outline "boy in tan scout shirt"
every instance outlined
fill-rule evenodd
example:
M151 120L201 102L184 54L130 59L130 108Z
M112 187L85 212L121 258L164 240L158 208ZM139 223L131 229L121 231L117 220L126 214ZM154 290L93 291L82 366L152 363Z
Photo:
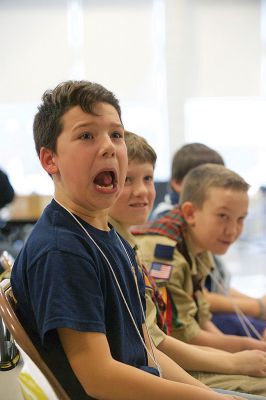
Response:
M211 316L208 305L203 295L202 289L206 277L213 266L213 260L211 254L224 254L228 248L240 235L248 208L248 190L249 186L240 176L221 165L205 164L191 170L184 179L180 199L180 205L167 213L161 218L155 221L147 228L140 229L135 231L137 242L141 249L144 260L148 267L151 275L156 281L167 303L166 317L169 330L171 335L188 343L212 347L233 352L249 349L255 349L266 350L266 343L249 337L240 337L232 335L224 335L210 320Z
M256 338L266 335L266 295L259 298L252 298L230 286L230 274L227 270L225 265L216 257L214 257L215 267L212 275L208 276L205 283L205 296L209 304L212 315L212 321L223 333L241 336L245 336L249 335ZM167 212L175 207L178 203L183 180L187 173L193 168L205 163L218 164L224 165L224 160L218 152L202 143L186 143L176 151L173 158L171 169L171 178L169 182L169 190L165 197L163 202L159 203L152 213L152 220L160 218ZM245 320L239 318L236 312L237 309L246 315Z
M260 351L247 351L235 353L222 352L215 349L200 348L185 343L166 335L157 325L158 313L152 299L151 285L146 279L146 322L153 341L159 351L155 354L160 363L160 353L164 353L181 366L209 386L241 391L261 395L266 395L266 383L265 379L242 375L266 376L266 355ZM153 205L155 194L153 178L153 172L156 160L156 153L142 137L126 131L125 136L128 151L129 163L125 186L120 196L110 210L110 222L115 228L131 245L135 249L138 265L142 264L140 252L136 245L136 241L130 232L131 226L145 223ZM180 370L176 369L173 373L179 374ZM229 374L243 374L241 375L227 375ZM206 371L198 373L194 371Z

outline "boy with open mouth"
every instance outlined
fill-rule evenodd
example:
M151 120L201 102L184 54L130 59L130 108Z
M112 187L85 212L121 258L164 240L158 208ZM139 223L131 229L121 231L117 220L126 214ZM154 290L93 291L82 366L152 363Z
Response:
M15 262L12 272L11 283L17 302L18 316L39 351L60 382L71 399L157 400L166 399L208 400L231 399L231 396L223 396L210 390L167 380L167 372L161 371L150 345L149 337L144 325L145 311L144 283L136 263L134 253L129 245L108 223L108 211L122 190L126 176L127 156L119 103L113 94L100 85L85 81L68 81L60 84L54 89L45 93L34 120L34 137L37 153L43 168L52 178L54 186L54 198L44 211Z

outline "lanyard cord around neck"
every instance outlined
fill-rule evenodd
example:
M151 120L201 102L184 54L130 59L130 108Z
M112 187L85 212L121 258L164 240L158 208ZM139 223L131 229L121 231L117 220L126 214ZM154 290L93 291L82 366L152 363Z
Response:
M255 327L247 317L236 303L232 296L228 294L224 285L217 278L205 265L202 260L198 257L197 256L197 261L198 261L205 271L207 271L222 293L224 295L230 300L241 325L244 331L248 337L251 337L250 331L252 331L259 340L262 340L262 337ZM219 273L221 278L222 278L220 273L218 270L218 274Z
M123 248L125 253L127 256L131 269L135 282L137 294L138 294L139 304L140 304L146 330L148 337L149 342L152 353L152 356L146 346L146 345L142 338L142 341L147 352L156 366L159 372L159 375L162 376L161 370L160 366L157 361L154 353L153 346L154 346L151 338L149 330L146 323L146 318L141 299L138 285L137 278L135 271L135 269L132 263L128 253L126 249L117 232L115 232Z
M152 360L154 364L158 370L160 378L162 376L160 367L156 359L154 354L153 347L148 329L146 325L145 319L145 315L142 304L139 291L138 285L136 279L135 271L128 254L120 238L116 232L117 237L122 245L123 248L129 261L129 262L136 286L138 296L144 321L147 331L152 351L152 355L146 345L144 340L141 334L134 318L127 302L124 295L121 287L113 269L107 257L103 251L97 243L81 223L75 215L57 200L54 198L57 204L58 204L69 213L72 217L78 224L93 243L99 251L105 260L112 274L127 310L137 333L147 353Z

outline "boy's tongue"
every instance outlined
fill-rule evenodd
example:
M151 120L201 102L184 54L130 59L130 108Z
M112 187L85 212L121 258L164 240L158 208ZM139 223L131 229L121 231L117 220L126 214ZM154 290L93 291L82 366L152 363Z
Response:
M102 186L108 186L112 184L112 176L110 172L106 171L99 173L96 177L94 181L97 185Z

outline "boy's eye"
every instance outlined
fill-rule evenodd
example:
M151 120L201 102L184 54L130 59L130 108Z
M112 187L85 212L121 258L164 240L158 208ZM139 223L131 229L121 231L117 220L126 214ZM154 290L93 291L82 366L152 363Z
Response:
M115 131L113 131L111 136L116 139L123 138L123 136L121 132Z
M125 183L130 183L131 182L131 178L128 176L126 176Z
M80 139L85 140L94 138L93 137L93 135L91 133L87 132L83 132L80 136Z
M222 214L218 214L218 217L223 220L227 220L228 218L229 217L225 214L221 213Z
M149 176L145 176L144 179L144 181L149 182L153 182L153 176L147 175Z

